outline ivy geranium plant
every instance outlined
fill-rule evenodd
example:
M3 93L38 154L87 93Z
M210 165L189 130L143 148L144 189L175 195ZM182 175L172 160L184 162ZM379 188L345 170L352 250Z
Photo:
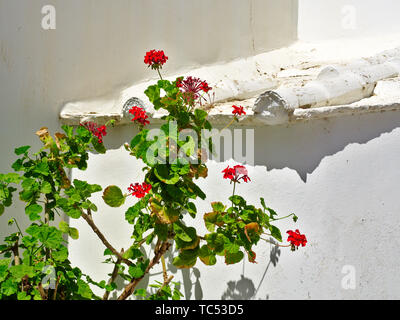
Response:
M140 126L140 131L125 148L134 157L143 161L145 174L145 180L121 188L115 185L109 186L103 190L102 186L75 179L70 181L65 171L72 169L86 170L90 152L106 153L103 138L114 124L113 120L101 126L91 122L85 122L76 127L62 126L64 132L51 135L46 127L35 132L44 145L38 151L32 152L30 146L24 146L14 149L18 159L11 165L15 172L0 175L0 215L12 204L16 191L25 205L25 214L31 225L22 231L16 218L10 217L8 222L11 232L0 245L0 299L38 300L100 299L107 300L114 291L119 292L118 299L123 300L132 297L154 300L180 299L179 283L172 282L173 278L167 271L164 255L174 245L177 251L172 263L178 268L190 268L199 262L211 267L216 264L219 256L228 265L237 263L246 258L250 263L256 263L256 253L253 248L261 241L271 242L277 245L289 247L293 250L306 245L308 239L296 229L288 231L287 245L275 243L283 241L280 229L275 225L278 220L291 217L295 223L298 216L291 214L282 218L261 199L259 207L248 203L245 196L237 193L238 184L252 182L244 165L229 166L221 172L221 184L230 182L233 194L227 199L210 203L209 212L201 213L208 233L199 235L195 225L190 227L183 220L186 214L194 218L198 215L195 200L206 200L206 195L195 182L199 179L206 179L208 174L206 162L209 153L213 152L212 138L203 138L202 131L212 129L207 112L213 99L212 89L207 82L195 77L179 77L175 81L163 80L161 70L168 58L163 51L152 50L146 53L144 62L159 74L160 80L146 89L145 93L156 110L162 109L167 112L158 135L152 136L146 127L150 122L145 110L139 106L132 107L129 112L132 116L132 122ZM67 243L68 237L78 242L79 231L61 219L66 215L71 219L84 219L104 245L105 262L114 265L112 272L103 279L94 280L69 261ZM128 247L118 250L106 238L95 223L97 205L91 201L91 195L102 191L105 203L114 208L122 206L130 196L139 200L125 212L125 219L132 227L132 239L127 239ZM164 276L147 288L137 289L138 285L154 266L161 262ZM242 106L233 106L234 120L246 113ZM153 256L145 258L143 249L145 245L154 245ZM118 276L125 280L124 288L117 288L115 281ZM96 296L92 290L94 285L104 290L103 296ZM189 130L192 134L181 140L178 135ZM194 139L202 140L200 149L196 150ZM61 222L55 223L55 216L60 216Z

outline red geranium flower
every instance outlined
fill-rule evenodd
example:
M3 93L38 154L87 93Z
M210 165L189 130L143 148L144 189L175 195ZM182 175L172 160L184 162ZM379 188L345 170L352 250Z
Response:
M89 121L84 123L80 125L84 127L88 130L95 136L98 138L98 142L101 143L103 142L102 138L107 135L106 128L105 124L99 127L98 126L95 122L91 122Z
M138 183L134 183L136 184L131 184L129 188L128 186L128 191L134 196L138 198L142 198L151 190L152 186L149 184L144 183L140 184Z
M208 83L205 81L204 80L201 84L201 90L205 92L206 93L211 90L212 90L212 87L209 87Z
M230 180L235 182L239 182L239 180L244 180L242 181L247 182L252 180L249 178L247 169L243 166L241 165L237 165L232 168L229 167L229 166L222 171L224 174L223 178L226 179L230 179Z
M131 121L136 121L140 123L145 126L146 125L150 123L148 120L146 120L148 117L146 113L143 108L137 107L138 106L133 106L128 112L134 116Z
M245 115L247 113L243 110L245 109L241 106L239 106L239 107L235 105L231 106L235 109L232 112L232 114L237 115L239 116L243 114Z
M199 92L202 91L206 93L212 89L208 84L207 82L195 77L188 76L186 79L180 78L178 78L176 82L176 86L181 89L182 92L185 99L190 102L193 102L200 97Z
M152 69L156 69L161 68L163 64L165 64L168 59L163 50L155 51L157 50L151 50L147 52L146 51L146 55L144 59L144 63L149 65Z
M300 233L298 229L294 230L296 231L288 230L287 232L289 235L288 239L286 240L290 242L292 246L292 250L295 250L295 246L297 249L300 245L304 247L306 245L307 241L306 236L301 234Z

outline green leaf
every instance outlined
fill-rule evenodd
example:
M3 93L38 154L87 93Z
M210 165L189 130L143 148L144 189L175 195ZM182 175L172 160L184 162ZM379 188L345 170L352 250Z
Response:
M114 255L112 251L110 249L106 248L104 251L103 255L105 256L108 255Z
M292 218L295 223L297 222L298 218L294 213Z
M60 221L59 225L59 229L64 233L68 233L69 231L69 227L68 223L67 223L64 221Z
M0 204L0 216L4 213L5 209L4 205L2 204Z
M196 240L197 236L196 233L196 229L192 227L188 227L184 226L181 222L177 222L173 224L174 230L176 234L176 237L185 242L190 242Z
M134 224L135 220L140 214L141 213L140 208L141 208L140 203L138 203L128 209L125 214L125 218L130 224Z
M129 270L128 271L130 275L134 278L139 278L143 276L144 275L144 271L142 270L140 266L129 266Z
M171 185L175 184L180 180L180 176L176 172L172 171L169 170L168 165L162 164L156 166L154 172L158 179L163 182Z
M43 210L42 206L41 206L37 204L33 204L31 205L30 205L25 208L25 212L29 217L31 221L39 220L40 218L39 212L40 214Z
M165 224L156 223L154 228L155 232L155 233L159 238L160 240L165 241L167 240L168 230L168 226Z
M24 163L23 159L17 159L12 165L11 167L16 171L18 172L19 170L20 172L23 167L23 161Z
M143 254L140 249L139 249L135 247L131 246L125 253L124 251L123 257L126 259L132 259L134 260L138 258L143 256Z
M190 268L194 266L196 264L199 251L199 250L198 246L196 249L182 251L178 256L174 258L173 263L173 265L177 267L178 268Z
M18 284L10 278L5 281L6 282L1 283L1 293L5 295L6 296L10 296L18 292Z
M244 255L242 251L239 251L235 253L230 253L227 251L226 250L225 257L225 262L228 266L230 264L235 264L239 262L243 259Z
M276 227L272 225L270 225L270 231L272 236L280 242L282 242L282 236L280 230Z
M205 264L209 266L217 264L216 263L216 257L215 255L210 249L207 245L204 245L200 248L199 253L199 257L201 261Z
M66 210L66 214L70 217L74 219L77 219L81 217L82 212L78 209L72 208L74 209L71 209L67 211Z
M79 239L79 233L78 229L71 227L70 226L68 233L71 238L75 240Z
M211 205L213 209L214 212L222 212L220 213L224 212L226 207L220 202L212 202Z
M205 120L208 115L209 114L205 111L201 109L197 109L195 110L195 114L196 120L200 123L201 123Z
M63 241L62 232L56 228L54 227L50 227L46 225L43 225L38 228L40 228L39 239L46 247L53 249L55 249L60 246L60 245Z
M217 253L221 252L224 250L225 238L226 238L223 234L217 233L211 233L205 235L205 239L207 242L207 244L211 250L213 250Z
M270 218L273 219L274 219L274 216L278 216L278 215L273 209L269 208L266 209L270 212Z
M16 155L18 155L25 154L30 148L30 146L21 146L23 147L16 148L14 151Z
M261 204L266 211L267 209L264 198L261 197L260 200Z
M14 278L18 280L20 282L23 277L27 276L30 278L34 277L35 274L33 266L23 265L16 265L9 268L10 272Z
M238 205L236 206L244 207L246 205L246 201L240 196L236 195L229 197L229 200L233 202L233 204Z
M48 194L52 192L52 187L50 183L46 181L44 181L41 186L41 190L40 188L41 193Z
M65 246L61 245L59 249L51 251L52 258L58 262L64 262L68 257L68 250Z
M89 285L87 283L80 279L79 278L77 282L78 288L78 289L77 293L83 297L83 298L90 299L92 298L93 294L92 290L91 290Z
M47 158L43 158L35 167L33 171L37 173L41 174L45 176L48 176L49 174L49 167L47 162Z
M128 271L130 275L134 278L139 278L143 276L147 267L148 267L150 260L148 259L143 262L141 262L134 266L129 266L129 270Z
M103 193L103 199L108 206L112 207L119 207L123 205L125 201L125 197L119 187L113 185L106 188Z
M92 144L95 150L100 154L104 154L106 153L106 149L103 143L99 143L98 140L97 141L95 137L93 140L92 138Z
M0 180L1 180L7 184L11 183L18 184L22 178L20 176L18 173L10 173L2 175L1 176Z

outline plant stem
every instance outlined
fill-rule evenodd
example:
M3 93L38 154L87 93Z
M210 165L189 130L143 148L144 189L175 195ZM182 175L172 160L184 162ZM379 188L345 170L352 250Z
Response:
M225 126L221 131L228 128L235 120L236 118L234 115L234 118L228 123L229 124Z
M110 284L113 283L116 278L118 274L119 266L117 266L121 263L121 259L119 258L118 258L114 266L114 268L110 278L108 282L108 285L112 285ZM103 300L108 300L108 298L110 293L111 292L106 290L106 291L103 296ZM124 252L124 249L121 249L121 256Z
M284 217L278 218L274 219L276 218L271 219L274 221L281 220L289 217L294 215L294 213L290 214Z
M123 292L122 293L118 298L118 300L124 300L128 298L134 291L136 287L139 283L144 277L152 268L155 264L158 264L161 258L164 254L166 252L167 252L171 245L172 244L167 241L165 241L160 244L157 243L157 244L154 251L155 254L153 258L150 262L144 273L142 277L132 279L130 283L125 287Z
M17 240L12 248L13 253L14 257L14 265L20 265L20 260L18 248L19 247L18 240Z
M281 245L270 240L262 238L260 238L260 239L272 244L276 246L283 247L291 247L291 245Z
M162 266L163 270L163 273L164 283L167 282L168 278L168 274L167 273L165 259L163 254L161 257Z
M163 79L159 70L159 68L157 68L157 71L159 76L162 81Z
M17 227L17 228L19 231L22 237L23 235L23 234L17 222L16 218L13 218L14 221Z
M106 247L119 259L125 263L130 266L134 266L133 262L130 261L122 257L122 256L108 241L105 237L100 231L95 224L92 218L88 215L83 212L82 211L82 216Z

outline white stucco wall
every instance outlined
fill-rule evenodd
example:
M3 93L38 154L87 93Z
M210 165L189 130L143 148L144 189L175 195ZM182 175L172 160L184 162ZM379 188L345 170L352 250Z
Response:
M194 272L174 270L176 280L182 280L185 297L189 299L253 298L260 299L321 299L400 298L400 278L398 274L398 232L400 203L398 194L400 144L400 111L313 121L273 127L257 127L255 133L255 166L248 168L252 183L240 186L238 191L256 205L261 195L282 215L295 212L300 218L296 226L308 236L309 244L295 253L282 248L270 263L270 244L257 249L257 265L243 264L227 267L221 260L216 267L208 268L198 263ZM288 44L296 38L296 1L268 0L238 1L167 1L173 5L169 8L162 1L94 0L46 1L0 0L0 103L2 114L0 121L0 145L2 149L0 172L8 172L13 158L13 147L36 141L33 132L45 124L53 131L59 127L58 114L65 101L91 98L116 92L125 86L154 75L142 64L144 52L150 48L164 48L170 57L166 72L243 57ZM140 163L129 156L121 145L135 134L131 127L123 126L114 129L104 140L110 151L105 155L92 155L87 172L74 171L71 176L103 185L117 184L123 188L142 178ZM339 12L342 1L315 1L300 0L300 34L302 38L334 37L350 35L337 28L338 19L330 17ZM109 266L101 263L104 249L91 230L81 221L71 221L80 231L80 240L70 242L71 260L96 280L102 280L110 270ZM128 248L131 230L124 220L124 210L105 207L99 193L94 200L99 206L99 212L94 215L95 220L116 248ZM199 182L209 197L206 201L198 201L199 216L198 227L204 230L200 215L209 209L209 201L225 199L231 194L227 182L222 180L220 172L227 163L210 163L209 179ZM397 24L368 18L383 15L380 10L396 13L397 4L392 0L393 7L357 6L364 14L357 34L392 27L397 30ZM40 8L46 4L54 4L57 10L57 30L43 31L40 26L41 18ZM344 265L354 266L356 273L356 289L344 290L341 285ZM7 220L12 216L23 217L21 207L4 213L0 220L0 237L8 233ZM295 228L293 224L282 223L282 231ZM157 19L147 16L152 8ZM163 16L164 9L176 18ZM365 26L374 20L376 28ZM132 198L124 208L134 203ZM236 289L229 293L228 287Z
M298 37L302 40L331 39L335 38L383 35L400 31L400 22L398 18L398 13L400 9L400 2L396 0L326 0L322 1L318 0L299 0L299 12Z

